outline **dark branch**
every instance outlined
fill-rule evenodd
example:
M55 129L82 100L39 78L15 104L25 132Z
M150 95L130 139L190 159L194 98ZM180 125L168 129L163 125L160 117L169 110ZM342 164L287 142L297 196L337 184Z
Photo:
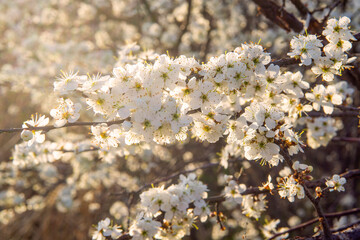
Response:
M353 178L358 177L360 176L360 169L352 169L354 170L350 170L341 174L340 173L340 177L345 177L343 178L349 179ZM323 178L318 180L308 181L306 182L306 186L310 188L316 188L314 187L325 185L326 179L327 178Z
M283 8L276 3L270 0L253 0L253 2L257 4L259 7L260 12L271 21L287 31L301 32L303 29L303 24L293 15L284 10Z
M303 18L305 18L309 16L310 18L308 29L307 29L309 33L314 33L321 34L321 33L323 29L323 23L321 23L316 19L313 17L311 13L308 9L302 2L301 0L291 0L291 1L297 9Z
M350 137L335 137L331 140L334 141L346 142L355 143L359 143L360 145L360 138Z
M280 232L274 235L268 240L273 239L284 234L292 232L297 230L302 229L315 223L319 221L318 217L308 221L282 232ZM359 213L360 212L360 208L355 208L353 209L347 210L339 212L325 214L326 217L329 218L337 218L343 216ZM336 231L338 231L337 229Z

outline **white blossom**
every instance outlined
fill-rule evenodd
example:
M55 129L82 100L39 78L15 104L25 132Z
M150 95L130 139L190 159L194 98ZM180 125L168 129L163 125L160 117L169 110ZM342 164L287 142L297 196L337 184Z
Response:
M42 134L42 131L30 130L23 130L21 134L21 136L23 140L28 142L28 146L29 146L33 145L36 141L36 143L43 143L45 140L45 134ZM25 121L22 125L23 128L36 127L42 127L46 126L49 122L49 118L46 118L45 115L40 115L36 114L36 116L32 115L30 120Z
M344 177L340 177L340 176L336 174L332 176L332 178L327 180L326 182L326 186L330 188L329 192L330 191L334 191L335 190L339 192L344 191L345 191L345 188L342 186L346 183L346 179Z

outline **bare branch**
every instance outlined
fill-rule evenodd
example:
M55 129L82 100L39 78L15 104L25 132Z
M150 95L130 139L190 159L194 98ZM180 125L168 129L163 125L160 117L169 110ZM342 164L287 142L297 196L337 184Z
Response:
M277 233L270 238L268 239L270 240L282 235L288 233L301 229L302 229L315 223L319 221L318 217L308 221L291 228L285 231ZM355 208L353 209L347 210L339 212L325 214L326 217L329 218L337 218L343 216L359 213L360 212L360 208ZM338 231L337 229L336 231Z
M326 22L329 17L331 13L342 1L340 0L336 1L332 4L333 5L326 7L329 8L329 11L325 17L323 18L322 23L323 24Z
M283 8L278 5L274 1L268 0L253 0L253 2L257 4L260 8L260 12L265 15L268 19L282 28L289 32L290 31L292 30L296 32L301 32L303 29L303 24L293 15L284 10Z
M122 120L109 121L91 122L80 122L68 123L61 127L50 126L38 127L32 127L30 126L26 128L16 128L4 129L0 129L0 134L3 133L7 132L8 133L16 132L20 132L24 130L35 131L41 131L47 132L54 129L58 129L67 127L80 126L88 126L95 125L103 123L106 123L108 126L116 124L120 124L129 119L124 119Z
M323 29L323 23L321 23L316 19L313 17L311 13L308 9L302 2L301 0L290 0L297 9L303 18L305 18L309 16L310 18L308 29L308 32L313 33L321 34L321 33Z
M331 140L334 141L348 142L353 143L359 143L360 145L360 138L350 137L335 137Z
M347 111L345 112L334 113L330 114L326 114L322 112L313 111L306 114L310 117L357 117L357 118L359 117L359 113L354 111L352 112Z
M278 65L280 67L288 66L298 64L300 63L300 59L290 58L284 58L282 59L276 60L269 63L269 65L271 64Z
M345 177L343 178L349 179L353 178L358 177L360 176L360 169L352 169L354 170L350 170L341 174L340 173L340 177ZM327 178L323 178L321 179L309 181L306 182L306 186L310 188L314 188L318 186L325 185L326 179Z

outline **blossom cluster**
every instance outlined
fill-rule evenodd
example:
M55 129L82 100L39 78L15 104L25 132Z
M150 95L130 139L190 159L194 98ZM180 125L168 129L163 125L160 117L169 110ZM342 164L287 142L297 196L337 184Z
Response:
M181 175L178 184L172 185L165 189L164 186L160 187L155 187L143 192L140 196L141 211L137 215L136 219L129 228L129 233L133 240L144 239L153 239L153 237L160 239L180 239L189 234L197 218L203 222L207 220L210 211L204 199L207 197L207 186L195 179L196 174L190 174L186 177ZM99 234L104 232L102 227L98 227L98 230L93 234L93 239L98 239Z
M286 149L291 156L302 150L300 136L294 130L296 121L303 112L318 111L322 108L327 115L334 111L334 105L340 105L353 93L343 81L326 87L318 83L310 92L305 92L311 87L300 72L281 72L279 67L270 63L271 59L270 54L265 52L262 46L254 44L243 44L233 51L212 58L206 63L200 64L197 60L183 56L172 58L166 55L157 56L152 63L139 61L114 68L112 75L79 75L75 72L63 73L54 84L54 90L62 95L80 92L86 97L85 101L95 115L101 115L104 119L120 121L120 125L108 125L104 123L90 127L94 138L94 144L105 150L111 147L124 147L128 145L142 143L172 144L178 141L182 142L187 140L189 131L197 140L213 143L227 135L227 146L223 155L224 167L229 156L241 153L247 160L257 160L275 166L282 160L279 143L286 143ZM60 105L51 111L56 127L62 126L67 122L75 122L79 117L80 104L67 99L59 98ZM307 133L309 145L316 147L313 137L320 137L311 130ZM322 134L323 138L319 145L325 145L336 134ZM22 134L24 139L33 141L29 131ZM320 133L332 130L320 128ZM39 136L39 141L43 141L44 135ZM307 99L312 105L306 103Z
M285 175L280 181L278 187L278 192L281 198L287 198L290 202L294 202L295 198L301 199L305 197L305 194L304 187L299 183L302 182L302 178L306 176L306 174L310 173L313 169L312 167L305 164L300 164L299 161L295 161L292 167L298 174L297 175L293 174L285 174Z
M334 109L334 105L341 105L346 98L352 95L354 89L348 88L346 81L341 81L333 85L330 85L326 87L323 85L317 85L313 88L311 92L306 93L305 97L312 103L312 106L315 111L319 111L322 106L324 113L328 114L332 113Z
M285 117L291 110L293 114L300 114L302 110L288 103L292 103L291 99L304 97L303 90L309 88L309 84L304 80L300 72L293 73L289 72L281 74L279 67L274 65L269 65L270 57L260 45L244 44L233 51L210 59L208 63L201 65L193 58L188 58L184 56L174 59L164 55L159 56L153 64L140 63L114 68L112 77L108 76L92 78L75 74L69 74L58 79L55 90L62 94L77 90L87 97L86 102L95 114L100 114L109 120L118 119L123 120L123 124L109 127L104 124L92 128L92 133L95 138L94 142L102 148L115 147L119 145L132 144L143 142L154 142L160 144L169 144L187 139L188 129L199 140L214 143L228 133L228 143L233 143L244 149L245 157L250 160L262 159L272 165L276 165L283 159L279 153L280 149L275 141L289 141L292 147L291 154L295 153L301 149L297 136L292 129L292 122L285 122ZM230 118L237 114L241 114L236 120ZM89 85L94 87L88 89L83 85Z
M305 64L303 65L309 66L314 60L314 65L311 69L313 73L319 76L321 75L323 80L330 82L334 80L334 75L341 75L341 72L346 68L348 63L352 62L356 58L350 58L350 60L345 52L351 49L352 45L350 40L356 40L349 28L350 19L347 17L342 17L338 20L334 18L327 21L325 29L322 33L328 41L328 44L323 49L324 55L322 56L321 48L323 45L316 35L310 35L295 37L292 39L291 44L292 51L287 54L291 57L300 58L301 62L300 65Z
M256 219L257 220L260 218L261 214L261 213L265 211L267 207L267 203L266 196L265 194L260 194L258 195L245 195L243 200L242 207L242 213L248 217L252 217Z

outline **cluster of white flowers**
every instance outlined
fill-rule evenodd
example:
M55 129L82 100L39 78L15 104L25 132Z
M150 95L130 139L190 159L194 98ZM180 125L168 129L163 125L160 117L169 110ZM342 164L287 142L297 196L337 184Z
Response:
M159 56L152 65L140 63L114 68L112 77L108 76L92 78L75 74L64 74L56 83L56 92L69 94L76 89L88 97L86 101L95 114L99 114L110 120L117 119L124 120L122 126L114 126L108 127L104 124L92 128L92 132L95 137L95 143L103 148L116 147L119 143L132 144L143 142L155 142L159 144L168 144L186 140L189 127L194 137L202 141L217 142L223 135L228 134L228 144L235 144L244 150L246 158L250 160L262 159L271 165L276 165L282 160L276 140L289 142L292 149L288 152L292 154L301 149L297 134L293 132L291 122L285 123L285 116L290 113L295 116L301 113L304 109L297 110L299 104L286 104L304 96L303 90L309 88L309 84L303 80L302 74L298 72L294 73L288 72L281 74L279 67L274 65L266 66L270 61L269 53L265 53L261 46L252 44L244 44L233 52L229 52L210 59L208 63L201 65L193 58L187 58L183 56L173 59L165 55ZM241 113L242 107L248 105L244 112L235 120L231 120L232 116Z
M301 199L305 197L305 193L304 188L299 182L299 180L295 178L295 174L291 174L286 170L282 170L284 171L280 172L283 177L280 179L278 187L278 192L281 198L287 198L290 202L294 202L295 198ZM298 161L295 161L292 167L295 171L300 173L305 172L303 173L308 173L312 171L313 169L312 167L305 164L303 164Z
M141 212L138 213L136 219L130 227L129 233L133 240L147 239L153 239L153 237L160 239L181 239L190 233L190 230L197 218L198 218L203 222L207 220L210 211L204 199L207 197L207 186L197 180L195 174L189 174L188 178L181 174L178 184L172 185L165 189L164 186L160 187L152 188L144 192L140 195L141 201ZM97 235L104 232L98 226L98 231L95 232L96 237Z
M294 202L295 198L296 195L298 199L301 199L305 197L305 194L303 186L300 185L295 179L293 175L288 176L290 177L284 177L279 184L279 188L278 192L281 198L287 198L290 202Z
M324 47L325 49L324 48L325 53L332 53L331 57L335 57L336 55L340 55L344 52L350 50L352 46L350 40L356 40L349 28L350 20L349 18L344 16L345 17L340 17L339 20L333 18L329 20L328 21L325 29L323 32L323 34L329 42L329 44ZM339 59L335 58L336 59L330 59L335 63L337 63Z
M113 75L80 75L76 72L63 73L54 84L54 90L60 94L71 94L79 90L86 97L85 101L95 115L100 115L107 120L123 121L121 125L108 125L104 123L91 127L91 131L94 136L94 144L105 150L115 147L124 147L128 145L142 143L172 144L178 141L182 142L186 140L189 132L200 141L216 142L227 134L227 143L222 156L222 165L226 166L228 157L234 155L242 155L249 160L257 160L275 167L282 159L279 143L284 143L289 154L293 155L302 150L302 143L293 128L302 112L318 111L322 108L327 115L334 111L334 106L347 102L352 92L343 81L326 87L321 84L317 85L308 93L309 85L300 72L281 72L279 67L270 63L271 59L270 54L265 52L262 46L253 44L244 44L233 51L212 58L206 63L200 64L197 60L183 56L172 58L166 55L157 56L151 64L141 61L130 61L130 64L121 65L113 69ZM59 98L60 105L49 113L56 119L55 126L60 127L67 123L76 121L79 117L80 103L75 104L69 99ZM311 64L310 56L316 61L322 53L317 37L313 36L301 37L301 45L298 38L293 39L292 46L305 45L306 51L301 49L305 65ZM320 145L326 145L336 132L328 128L321 136ZM309 143L319 137L310 124L307 134ZM33 134L25 131L22 135L24 139L29 139L31 144ZM43 140L43 134L38 136L33 139ZM309 100L312 105L304 103L303 99ZM348 32L344 36L352 35Z
M343 177L338 176L340 175L334 174L330 180L329 178L326 182L326 185L329 189L329 191L333 191L335 190L339 192L344 191L345 191L345 188L342 186L346 183L346 179Z
M312 106L315 111L320 111L321 106L326 114L331 114L334 109L334 105L341 105L344 100L352 94L353 89L347 87L347 83L343 81L339 82L339 83L325 87L324 85L317 85L313 88L311 92L305 94L306 99L312 102Z
M316 35L309 35L305 36L303 35L299 35L299 37L294 37L291 41L290 43L292 51L287 54L291 57L295 57L296 58L300 57L301 61L301 65L303 64L307 66L309 66L312 62L312 60L316 60L320 58L321 56L321 51L320 47L324 46L323 45L319 39L317 39Z
M292 166L293 170L298 174L291 174L291 173L289 168L285 168L284 170L280 171L280 175L284 176L280 179L278 186L278 191L279 195L283 198L287 198L290 202L294 202L295 198L295 196L299 199L301 199L305 197L305 192L303 186L298 182L302 182L304 178L308 177L307 174L313 171L313 167L306 164L302 164L298 161L295 161Z
M120 134L117 132L120 131L120 130L117 125L113 125L109 127L108 128L107 124L103 123L95 126L91 126L91 131L95 138L93 142L97 145L101 147L101 148L108 149L111 147L117 147L119 142L118 137Z
M159 231L161 224L160 222L155 220L151 217L147 216L141 216L140 213L137 217L136 222L132 224L129 231L131 236L135 239L139 239L143 240L152 239Z
M309 66L314 60L314 65L311 69L315 75L322 75L322 79L328 82L334 81L334 75L341 75L341 72L346 68L348 63L352 62L356 58L350 58L350 60L345 52L351 49L352 45L350 40L356 40L349 28L350 19L347 17L342 17L338 20L333 18L328 21L323 34L329 42L323 49L324 55L322 56L321 48L323 45L316 35L309 35L305 36L301 35L292 39L291 44L292 51L288 55L292 57L298 58L300 57L301 61L300 65L305 64L303 65Z
M203 4L201 0L194 0L191 5L191 15L187 29L187 33L181 38L182 27L187 15L187 0L171 1L149 1L137 3L130 0L120 1L112 0L96 1L98 0L60 1L38 0L36 6L30 2L16 1L4 2L0 11L3 37L0 41L0 47L3 53L0 57L0 62L5 63L0 66L0 82L8 82L18 91L30 91L37 94L31 94L32 100L38 104L48 97L38 86L48 86L49 82L44 80L51 78L60 68L67 69L76 67L82 70L91 69L95 71L110 70L115 61L113 57L117 50L112 47L117 47L129 42L137 42L142 48L151 49L162 52L175 48L175 53L180 51L191 56L202 57L200 50L191 45L201 46L205 44L209 23L201 9L206 5L207 9L212 9L214 16L223 16L217 20L220 24L211 31L222 38L215 38L211 43L211 53L217 50L222 52L242 42L252 40L254 35L263 38L263 42L268 47L276 45L288 36L278 28L273 27L269 29L264 28L260 31L255 31L246 27L244 16L248 17L249 7L254 10L256 5L252 2L239 2L235 8L234 3L222 2L211 0ZM118 55L118 62L126 62L129 58L124 59L121 51ZM138 56L146 60L146 54ZM143 10L147 8L151 9L151 13ZM269 25L264 22L263 27ZM143 19L135 22L134 19ZM273 48L277 51L281 48ZM153 18L153 14L158 17Z

